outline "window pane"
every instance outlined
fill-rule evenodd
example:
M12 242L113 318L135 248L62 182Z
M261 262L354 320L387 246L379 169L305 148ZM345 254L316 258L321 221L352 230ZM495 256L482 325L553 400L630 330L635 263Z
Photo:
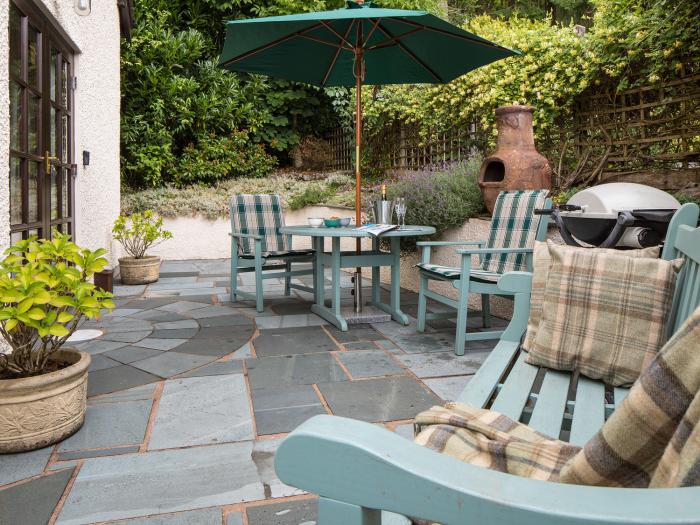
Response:
M57 85L56 80L57 58L57 52L53 49L51 49L51 61L49 74L50 90L50 97L52 101L56 101L56 93Z
M39 230L35 229L36 230L30 230L27 232L29 237L34 236L39 236Z
M50 112L50 119L49 123L50 133L50 153L52 156L56 156L57 147L57 119L56 112L55 108L51 107Z
M61 78L61 89L62 95L61 97L62 105L67 108L68 106L69 77L69 64L65 60L62 61Z
M21 232L14 232L12 233L11 234L11 244L13 245L22 240L23 233Z
M68 117L65 113L61 115L62 123L62 139L61 158L62 162L67 163L70 161L68 152L69 122Z
M50 190L51 194L50 201L51 211L50 216L51 220L59 219L58 208L59 200L60 196L58 190L58 179L55 168L51 168L50 185Z
M63 175L62 182L62 217L66 218L70 217L70 213L68 199L68 189L69 171L65 169L61 170Z
M37 55L38 49L38 44L37 42L39 35L38 31L30 25L28 28L28 43L27 82L33 86L38 86L38 78L37 67L38 59Z
M10 39L10 73L18 78L21 78L21 51L22 47L21 34L21 27L22 19L21 15L15 6L11 4L9 25Z
M39 153L39 128L40 99L28 91L27 107L28 127L28 151L34 153Z
M11 119L10 124L10 144L11 148L20 151L21 147L21 103L22 88L16 82L10 82L10 115Z
M39 175L41 172L40 167L40 163L34 162L29 162L28 167L28 222L35 222L39 220L39 194L38 187Z
M10 157L10 221L11 225L22 224L22 188L21 165L21 159Z

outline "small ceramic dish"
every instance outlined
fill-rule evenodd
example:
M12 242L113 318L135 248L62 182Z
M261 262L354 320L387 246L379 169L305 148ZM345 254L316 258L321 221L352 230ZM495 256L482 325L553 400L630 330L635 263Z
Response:
M342 226L341 225L341 219L339 218L331 218L327 219L324 219L325 226L330 228L330 227L334 228Z
M309 226L316 228L321 227L324 223L324 219L322 218L307 218Z
M342 227L346 227L350 224L351 220L351 218L341 218L340 221L340 226Z

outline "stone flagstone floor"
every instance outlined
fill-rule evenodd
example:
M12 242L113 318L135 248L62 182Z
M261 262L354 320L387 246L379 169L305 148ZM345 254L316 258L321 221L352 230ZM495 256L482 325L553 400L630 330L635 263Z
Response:
M450 321L431 322L423 335L415 332L415 321L407 328L392 322L353 326L344 334L310 312L310 293L295 291L286 298L282 281L266 281L266 311L258 314L249 302L229 303L228 260L210 261L168 261L163 264L159 282L145 287L116 286L118 309L96 321L85 322L84 327L102 330L102 337L78 346L92 355L87 416L83 428L60 444L29 453L0 456L0 525L108 523L112 525L313 525L316 520L315 498L277 480L273 466L274 453L282 438L305 420L317 414L334 414L377 423L410 439L412 432L411 418L420 411L442 401L454 399L481 364L495 342L469 343L465 357L453 354L454 324ZM415 317L417 295L403 290L402 310ZM343 275L343 302L351 304L349 275ZM252 274L239 276L242 289L252 289ZM480 319L475 316L469 322L476 327ZM438 312L437 303L428 307Z

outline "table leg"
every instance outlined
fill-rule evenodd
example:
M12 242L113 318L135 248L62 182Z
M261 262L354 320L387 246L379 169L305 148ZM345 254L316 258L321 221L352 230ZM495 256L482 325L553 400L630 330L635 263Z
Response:
M348 331L347 321L341 316L340 285L341 263L340 238L336 237L332 239L331 264L331 282L332 289L331 296L331 308L325 307L325 294L323 290L323 275L324 267L323 263L317 260L317 279L319 283L315 296L315 302L311 308L312 312L318 315L332 324L342 331ZM324 238L317 238L317 253L322 253L324 246ZM321 259L325 259L324 255Z
M372 266L372 303L380 303L380 267L376 266ZM380 247L379 238L372 238L372 248L374 251L378 251Z
M319 305L323 306L325 302L325 289L324 266L320 259L323 252L323 237L313 237L313 241L314 249L317 255L315 266L315 287L314 302Z
M334 315L340 317L340 310L341 306L340 293L341 288L340 283L340 271L341 273L340 264L340 237L333 237L332 242L332 257L331 261L332 269L332 288L331 305Z
M391 254L392 258L391 271L390 305L380 301L379 298L375 299L373 287L373 297L372 304L379 309L391 315L392 319L404 325L409 325L409 317L400 310L400 238L396 237L391 237ZM377 278L377 286L379 289L379 283Z

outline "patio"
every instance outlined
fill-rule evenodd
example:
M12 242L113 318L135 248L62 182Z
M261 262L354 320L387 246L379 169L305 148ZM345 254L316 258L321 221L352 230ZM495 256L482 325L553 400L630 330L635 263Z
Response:
M229 262L225 260L163 262L160 281L147 287L116 287L117 309L95 322L85 323L83 327L103 330L101 338L78 346L92 354L86 423L78 433L58 445L28 453L0 457L0 523L29 525L49 522L74 525L87 523L271 525L308 525L316 521L315 498L283 484L274 476L273 455L282 437L313 415L328 413L381 424L408 438L412 437L412 417L420 411L457 395L498 341L470 342L464 357L453 354L454 324L450 321L430 321L424 334L415 333L417 294L404 290L401 296L402 310L412 316L412 324L405 327L393 322L351 326L348 332L341 332L310 312L311 295L297 290L286 298L282 281L265 282L265 311L257 314L251 302L228 303ZM342 301L352 305L350 276L343 273ZM253 289L253 274L239 275L240 289ZM432 303L428 309L439 312L440 305ZM495 326L506 322L494 319Z

